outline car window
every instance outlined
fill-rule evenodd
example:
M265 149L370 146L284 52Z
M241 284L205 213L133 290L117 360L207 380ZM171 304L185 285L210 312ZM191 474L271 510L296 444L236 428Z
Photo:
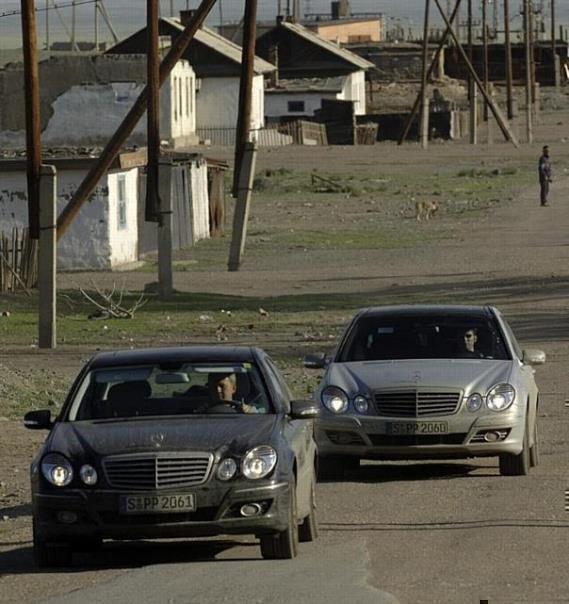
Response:
M472 317L466 316L400 315L395 317L377 316L364 316L359 319L340 347L339 358L340 362L404 359L417 359L448 358L455 359L466 358L509 359L509 354L497 327L493 321L480 315Z
M175 367L160 365L150 365L131 367L119 367L95 369L86 374L72 402L68 418L71 421L98 420L139 417L155 417L173 415L203 415L236 413L266 414L274 411L257 369L252 363L187 363Z
M523 353L521 347L518 342L510 326L502 316L501 318L503 327L506 332L506 334L510 341L517 357L521 360L523 357Z
M290 403L293 398L292 394L286 382L278 369L272 361L266 356L265 361L271 377L278 396L283 402L287 408L288 412L290 409Z

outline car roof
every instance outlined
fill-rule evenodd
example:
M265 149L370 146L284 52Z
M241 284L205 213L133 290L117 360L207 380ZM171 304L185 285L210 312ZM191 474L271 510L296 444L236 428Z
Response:
M110 351L102 352L93 357L90 362L91 368L160 363L209 362L255 362L260 351L258 348L241 346L184 346L182 347L172 347L152 348L118 351Z
M443 315L450 315L474 317L487 317L494 314L494 309L489 306L479 306L431 304L417 304L413 305L397 305L378 307L371 307L362 309L357 315L361 317L388 316L399 316L434 315L438 316Z

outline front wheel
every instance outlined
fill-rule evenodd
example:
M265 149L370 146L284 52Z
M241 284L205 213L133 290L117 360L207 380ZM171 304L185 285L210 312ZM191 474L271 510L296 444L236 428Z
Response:
M292 559L296 557L297 553L299 536L297 515L296 496L296 487L293 483L290 488L289 511L288 525L286 529L269 535L261 535L260 540L261 554L264 559Z
M517 455L513 454L503 454L499 456L499 464L500 474L506 476L524 476L529 473L530 465L530 451L529 442L528 427L526 423L523 441L523 447L521 453Z

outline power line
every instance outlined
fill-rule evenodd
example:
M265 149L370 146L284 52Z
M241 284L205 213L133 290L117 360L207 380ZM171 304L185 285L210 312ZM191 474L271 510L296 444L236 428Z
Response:
M42 8L36 8L35 11L36 13L45 12L62 8L85 5L90 4L95 4L98 0L75 0L75 2L70 1L62 3L57 3L53 2L51 6L47 6ZM12 10L0 14L0 18L21 15L21 10Z

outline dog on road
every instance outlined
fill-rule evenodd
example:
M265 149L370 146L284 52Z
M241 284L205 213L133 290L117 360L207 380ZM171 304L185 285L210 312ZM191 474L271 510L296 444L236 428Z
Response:
M415 205L416 217L417 221L428 220L433 217L435 213L439 210L439 206L438 202L434 201L417 201Z

